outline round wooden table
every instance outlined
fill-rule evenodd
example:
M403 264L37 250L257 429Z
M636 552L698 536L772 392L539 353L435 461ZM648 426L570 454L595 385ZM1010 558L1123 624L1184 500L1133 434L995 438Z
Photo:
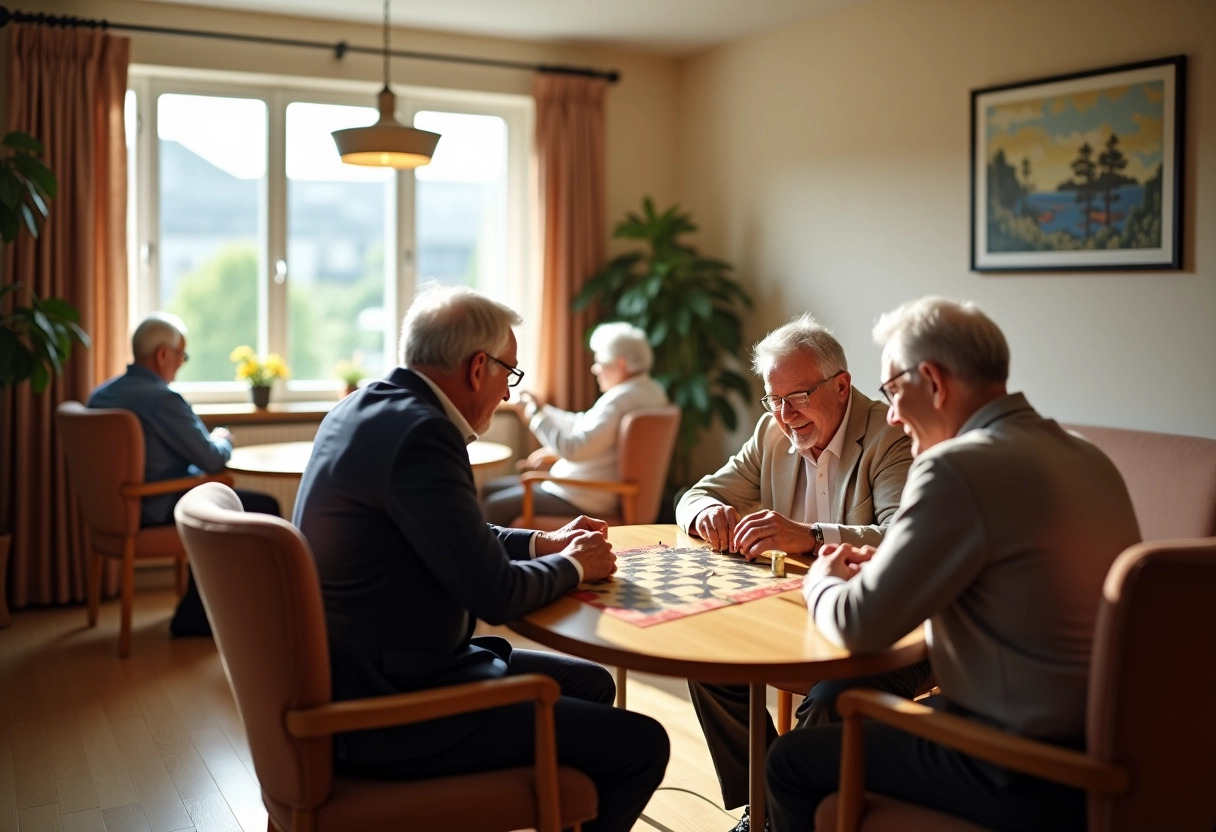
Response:
M313 441L296 441L242 446L235 447L227 464L228 469L235 472L272 477L298 478L302 476L312 451ZM476 440L467 447L472 468L486 467L499 464L511 458L513 451L509 446L500 443Z
M749 809L754 829L763 829L766 808L764 790L766 683L775 681L803 682L868 675L892 670L915 663L927 655L922 629L918 629L884 651L857 655L826 640L815 627L798 590L755 600L733 604L643 628L608 614L604 610L567 596L508 625L516 632L547 647L602 663L655 674L715 682L748 684L750 688ZM674 547L706 546L699 538L692 538L673 525L611 526L607 537L618 550L665 543Z

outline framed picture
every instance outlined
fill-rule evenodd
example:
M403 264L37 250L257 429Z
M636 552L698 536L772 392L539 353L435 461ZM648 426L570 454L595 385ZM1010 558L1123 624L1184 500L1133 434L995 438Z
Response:
M972 208L971 268L976 271L1040 271L1180 268L1185 56L1175 57L977 90L971 92L972 157L971 162Z

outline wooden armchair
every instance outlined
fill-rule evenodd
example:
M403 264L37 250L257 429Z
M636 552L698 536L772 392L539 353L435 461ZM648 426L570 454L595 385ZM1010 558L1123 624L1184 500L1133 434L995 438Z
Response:
M176 563L178 596L185 592L187 581L186 552L173 525L140 527L140 510L142 497L183 492L206 481L232 482L227 474L206 475L145 483L145 447L142 427L135 413L120 409L91 409L76 401L65 401L56 410L56 423L73 490L88 530L89 563L87 595L89 628L97 625L104 557L121 560L121 616L118 656L127 657L130 651L135 565L140 562L172 560Z
M179 502L175 512L232 692L241 715L272 830L430 829L454 832L532 828L545 832L574 827L597 815L595 786L580 770L557 766L553 706L561 694L557 682L545 676L532 674L395 695L337 702L331 701L329 654L319 582L307 542L292 525L277 517L243 512L234 491L216 483L196 487ZM531 700L536 706L535 766L408 781L378 781L335 775L332 765L332 736L337 733L410 723Z
M672 404L664 407L639 409L623 417L619 430L618 453L618 476L616 480L596 481L554 477L548 471L526 471L520 476L524 489L521 515L513 525L525 528L554 529L569 521L573 517L538 516L534 514L533 488L539 483L548 481L570 486L613 492L620 496L620 510L617 514L600 518L612 525L629 525L653 523L657 517L680 422L680 409Z
M1210 705L1216 698L1216 622L1216 538L1145 542L1129 548L1115 561L1106 579L1092 651L1087 704L1087 750L1081 753L1016 735L876 691L854 690L842 693L837 706L845 720L840 791L820 804L815 829L857 832L940 830L982 832L981 827L926 808L863 792L862 719L874 719L1011 769L1085 790L1088 794L1088 829L1092 832L1130 832L1156 828L1173 832L1211 832L1216 823L1216 711Z

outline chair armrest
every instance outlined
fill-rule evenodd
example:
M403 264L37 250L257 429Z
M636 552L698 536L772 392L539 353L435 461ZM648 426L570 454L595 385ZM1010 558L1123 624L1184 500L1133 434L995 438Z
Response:
M623 501L628 501L638 493L639 489L636 483L616 481L606 481L584 480L553 476L549 472L537 471L521 473L520 480L524 490L521 503L521 517L524 528L531 527L534 517L534 503L533 488L536 483L547 481L565 485L613 492L619 494ZM623 516L630 516L628 512L622 511Z
M335 702L303 710L288 711L286 719L288 731L294 736L302 738L319 738L337 733L408 724L520 702L529 701L550 705L560 696L560 688L554 680L541 674L524 675L467 683L413 692Z
M232 487L234 481L231 475L225 472L170 479L122 486L122 495L126 497L144 497L185 491L206 482L219 482Z
M520 675L388 696L336 702L309 709L287 712L286 722L289 733L300 738L328 737L334 733L406 724L532 700L536 705L534 742L537 825L538 832L558 832L560 825L558 770L553 706L560 696L560 687L553 678L540 674Z
M623 495L636 495L640 489L636 483L619 481L585 480L553 476L549 472L537 471L528 471L521 474L520 479L526 490L530 489L535 483L544 481L584 488L609 491Z
M841 693L836 707L844 719L869 717L915 735L1020 772L1089 791L1117 794L1128 786L1128 772L1124 767L1099 761L1084 753L1013 734L958 715L941 712L916 702L873 690L856 689Z

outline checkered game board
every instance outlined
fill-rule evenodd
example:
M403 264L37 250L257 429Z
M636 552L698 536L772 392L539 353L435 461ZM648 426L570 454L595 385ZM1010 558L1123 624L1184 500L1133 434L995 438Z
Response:
M642 627L646 627L729 605L741 603L800 588L801 576L774 578L768 561L746 562L741 555L730 555L699 547L673 547L660 544L617 552L617 571L613 578L602 582L581 584L571 593L572 597L602 609L608 614Z

